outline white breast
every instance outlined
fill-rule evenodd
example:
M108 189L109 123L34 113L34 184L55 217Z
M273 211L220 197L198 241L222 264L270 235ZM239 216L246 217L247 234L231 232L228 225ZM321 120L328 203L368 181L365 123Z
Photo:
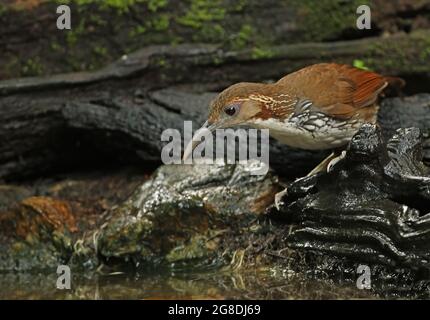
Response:
M362 124L357 123L348 123L335 121L335 123L327 123L322 120L316 120L320 122L311 124L313 125L302 126L287 119L284 121L280 121L277 119L270 119L266 120L255 120L250 125L256 128L269 129L271 136L283 143L293 147L310 150L319 150L335 148L347 144L352 137L357 131Z

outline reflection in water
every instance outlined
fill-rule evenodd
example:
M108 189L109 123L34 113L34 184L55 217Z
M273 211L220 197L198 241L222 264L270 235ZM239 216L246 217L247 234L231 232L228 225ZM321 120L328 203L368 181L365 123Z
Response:
M368 292L351 287L346 287L326 282L302 278L295 274L287 276L278 272L251 272L238 273L216 273L194 274L145 274L136 275L124 274L102 275L75 275L72 280L72 290L62 290L56 289L57 276L54 272L48 275L44 274L2 274L0 281L0 299L7 299L332 299L367 298L371 296Z

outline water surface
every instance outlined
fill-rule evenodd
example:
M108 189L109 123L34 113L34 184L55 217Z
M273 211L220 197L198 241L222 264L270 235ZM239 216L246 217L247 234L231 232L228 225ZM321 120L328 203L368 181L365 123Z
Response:
M7 299L146 299L342 299L375 298L367 291L360 290L352 286L347 286L325 281L304 278L296 274L286 275L281 272L266 271L262 272L213 273L169 274L132 274L117 273L109 275L101 275L97 274L87 275L82 274L73 276L71 290L61 290L56 288L57 274L14 274L10 273L0 275L0 299Z

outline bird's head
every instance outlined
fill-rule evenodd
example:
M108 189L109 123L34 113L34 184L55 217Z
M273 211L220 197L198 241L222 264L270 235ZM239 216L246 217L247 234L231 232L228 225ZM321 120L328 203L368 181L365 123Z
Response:
M251 124L255 118L261 115L265 109L265 103L258 96L268 85L256 83L239 83L229 87L220 93L211 103L208 119L203 125L195 134L185 149L183 159L188 158L197 145L201 142L204 130L214 131L217 129L232 127L239 125Z
M212 131L219 128L225 128L248 123L264 110L264 103L257 98L259 94L266 85L255 83L239 83L234 85L233 85L221 92L210 104L210 110L207 123L209 129Z

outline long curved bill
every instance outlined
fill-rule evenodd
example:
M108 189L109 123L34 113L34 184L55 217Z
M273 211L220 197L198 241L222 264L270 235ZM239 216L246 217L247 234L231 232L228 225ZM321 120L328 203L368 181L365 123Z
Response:
M215 123L210 125L208 121L206 121L202 126L201 128L196 131L191 140L187 145L184 152L182 159L183 161L189 158L192 153L197 146L202 142L201 139L203 137L209 132L210 133L212 132L220 126Z

